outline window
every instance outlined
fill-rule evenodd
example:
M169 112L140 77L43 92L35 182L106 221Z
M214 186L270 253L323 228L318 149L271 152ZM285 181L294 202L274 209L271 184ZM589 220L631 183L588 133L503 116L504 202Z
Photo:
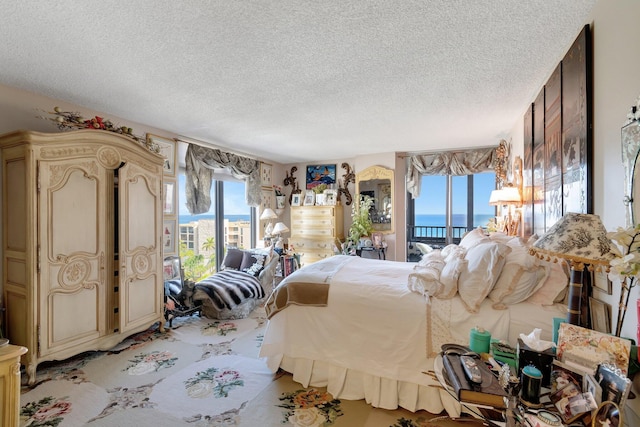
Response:
M255 209L246 205L245 196L245 183L223 173L217 173L212 183L211 200L211 208L206 214L192 215L186 210L185 176L184 171L179 171L178 180L180 200L179 208L180 254L185 272L185 278L197 281L217 271L224 257L227 247L249 248L253 246L252 241L253 219L255 215ZM220 222L215 220L222 217Z
M420 254L413 250L413 243L418 242L426 243L434 247L442 247L451 243L458 243L464 233L477 227L485 227L490 219L495 216L495 208L488 203L491 192L495 187L495 172L485 172L472 175L460 176L426 175L422 177L420 196L416 199L409 198L407 213L407 221L408 261L414 261L419 259Z

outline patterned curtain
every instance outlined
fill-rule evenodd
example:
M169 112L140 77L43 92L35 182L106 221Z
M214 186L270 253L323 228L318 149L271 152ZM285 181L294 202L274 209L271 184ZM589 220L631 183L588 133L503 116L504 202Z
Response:
M471 150L451 152L441 152L419 155L408 156L406 183L407 191L411 194L413 199L419 197L420 191L421 179L422 175L452 175L456 176L473 174L494 169L498 157L497 152L497 147L491 147Z
M228 169L234 177L245 180L246 196L246 201L249 206L259 206L261 202L260 175L260 161L224 152L218 149L208 148L194 144L188 144L185 160L186 166L186 177L185 188L187 208L191 214L199 214L208 212L211 204L210 194L214 169Z

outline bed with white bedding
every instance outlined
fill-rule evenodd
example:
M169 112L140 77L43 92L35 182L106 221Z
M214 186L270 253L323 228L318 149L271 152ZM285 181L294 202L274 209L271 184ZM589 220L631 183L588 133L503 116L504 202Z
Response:
M373 406L388 409L402 407L411 411L424 410L439 414L444 408L452 415L459 415L460 408L450 396L438 387L436 381L424 373L433 369L433 361L443 343L468 344L470 330L479 325L491 332L492 338L504 339L514 346L520 333L528 334L535 328L542 329L542 339L551 340L552 318L566 316L566 305L554 302L566 282L566 275L533 274L537 281L530 289L524 300L511 304L505 296L499 301L490 298L491 290L498 290L498 276L505 271L509 283L520 282L523 274L509 269L508 250L497 258L495 250L488 257L493 265L499 257L498 268L489 273L485 265L468 258L459 269L457 293L447 298L442 298L442 286L416 285L415 275L430 262L421 264L337 256L304 267L283 280L270 296L266 304L269 320L260 352L273 372L280 368L293 374L293 379L305 386L326 386L336 399L364 399ZM494 282L488 292L475 290L471 301L464 284L487 281ZM517 261L538 267L535 256ZM463 250L456 249L458 256L467 257L473 244ZM558 281L552 291L548 291L551 281ZM475 271L480 277L469 277L469 271ZM311 289L311 296L305 294L306 289ZM510 294L519 292L514 288Z

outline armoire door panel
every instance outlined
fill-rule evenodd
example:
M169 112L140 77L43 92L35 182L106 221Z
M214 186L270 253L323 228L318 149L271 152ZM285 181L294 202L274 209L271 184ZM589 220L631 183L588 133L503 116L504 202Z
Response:
M106 305L106 276L104 248L106 236L106 202L109 198L107 171L92 159L41 161L39 166L40 178L39 206L41 214L39 218L39 239L41 243L39 297L39 322L41 331L45 331L47 339L40 342L40 355L42 356L79 345L105 334L106 320L98 308Z
M98 294L98 287L91 289L84 289L75 293L53 292L50 296L49 310L50 322L49 320L50 329L47 335L49 339L48 347L55 347L69 343L73 343L81 337L88 339L94 339L99 337L99 325L98 312L96 304L99 299Z
M125 332L158 317L158 308L162 299L163 285L162 279L158 274L161 263L160 233L161 207L161 178L134 164L126 163L119 171L119 216L120 220L119 247L119 260L121 268L119 274L120 288L119 286L120 306L119 315L121 332Z

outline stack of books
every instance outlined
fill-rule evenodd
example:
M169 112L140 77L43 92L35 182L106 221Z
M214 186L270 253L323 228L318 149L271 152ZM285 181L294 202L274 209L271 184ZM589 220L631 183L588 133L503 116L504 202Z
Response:
M499 383L498 379L491 371L482 360L477 359L477 365L480 370L482 380L480 384L470 382L465 373L460 360L460 355L456 354L443 354L443 361L444 371L459 401L465 403L489 406L498 409L505 409L507 406L508 394Z
M281 269L283 277L286 277L295 271L298 267L298 261L295 255L283 255L281 258Z

